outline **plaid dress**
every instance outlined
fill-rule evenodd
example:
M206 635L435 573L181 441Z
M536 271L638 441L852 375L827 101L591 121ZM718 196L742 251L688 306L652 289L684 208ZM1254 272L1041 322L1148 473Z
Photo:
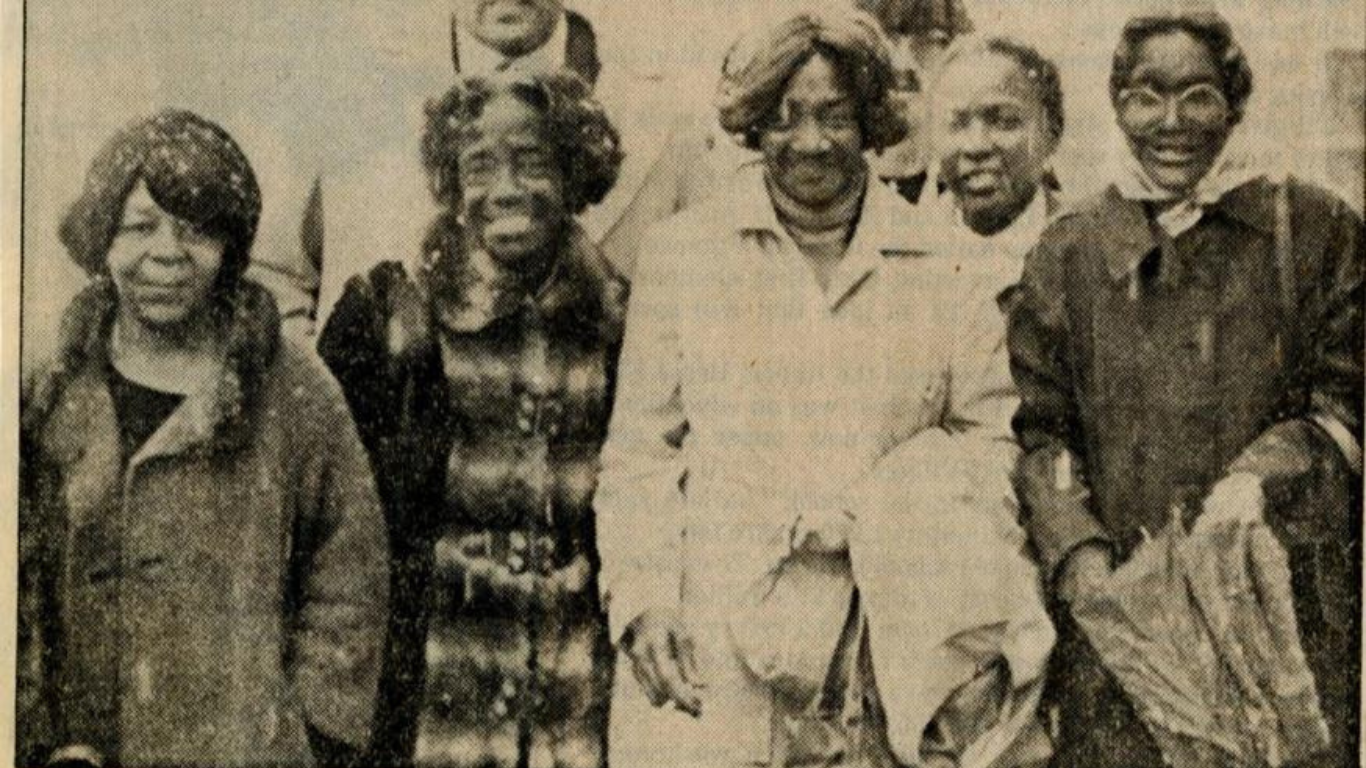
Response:
M597 597L591 502L610 403L611 379L620 336L625 291L581 232L574 230L542 288L528 294L481 252L462 253L457 227L435 228L426 259L410 280L405 269L393 263L350 285L319 345L325 359L371 357L369 372L333 365L348 392L355 391L362 429L380 452L377 469L387 493L394 549L408 561L391 624L391 662L377 736L377 761L399 761L411 755L418 765L593 768L602 764L610 652ZM446 261L440 290L430 290L434 264ZM366 337L384 353L373 354L354 342Z

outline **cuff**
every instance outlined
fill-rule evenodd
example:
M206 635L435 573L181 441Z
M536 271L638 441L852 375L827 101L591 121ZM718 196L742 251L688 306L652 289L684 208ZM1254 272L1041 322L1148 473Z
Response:
M614 646L620 643L627 628L635 619L650 608L677 605L679 601L680 578L666 568L661 572L636 571L627 577L615 579L606 592L606 598L610 637Z
M1021 509L1022 522L1044 566L1047 583L1051 583L1057 569L1075 549L1083 544L1094 542L1110 543L1109 534L1091 512L1090 492L1085 483L1077 461L1070 451L1055 446L1036 450L1020 458L1014 480Z

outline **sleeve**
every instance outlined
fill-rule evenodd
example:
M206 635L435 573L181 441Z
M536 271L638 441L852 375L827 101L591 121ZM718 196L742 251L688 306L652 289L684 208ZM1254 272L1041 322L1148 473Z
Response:
M1297 206L1308 210L1294 218L1291 242L1311 252L1297 254L1298 337L1290 346L1298 349L1308 389L1309 410L1274 424L1256 438L1230 465L1227 473L1250 473L1260 478L1268 504L1268 520L1291 540L1319 538L1343 530L1350 507L1348 497L1351 487L1359 484L1362 466L1363 332L1363 264L1366 260L1366 239L1361 218L1335 197L1325 200L1322 213L1313 206Z
M1092 510L1090 494L1084 479L1080 411L1073 383L1069 324L1064 303L1064 254L1053 241L1051 228L1037 247L1028 255L1022 280L1005 294L1003 301L1007 316L1007 345L1011 371L1020 400L1011 423L1022 450L1013 476L1022 522L1051 583L1057 568L1075 548L1087 542L1108 541L1108 536Z
M346 408L338 392L315 442L316 466L309 498L303 505L294 544L292 573L298 609L295 625L295 674L308 723L324 735L360 748L367 744L378 687L381 656L387 623L388 549L380 508L369 465Z
M379 265L368 275L359 275L350 279L318 338L317 352L340 386L363 444L372 454L377 450L380 437L394 430L402 400L395 396L395 366L391 365L388 350L387 327L389 323L388 295L401 267L393 263Z
M16 684L15 688L16 764L43 764L58 738L58 726L51 700L51 681L49 677L52 661L49 656L54 645L52 618L57 616L55 572L58 566L56 549L52 545L53 526L41 514L42 505L39 496L43 481L38 475L41 462L29 434L21 436L18 556Z
M681 580L680 553L684 518L682 442L687 428L682 389L680 341L677 320L680 297L677 268L682 261L666 239L651 236L644 245L633 285L617 379L615 405L601 459L602 466L595 498L596 536L601 562L600 585L607 608L612 640L619 641L627 626L647 608L678 605Z

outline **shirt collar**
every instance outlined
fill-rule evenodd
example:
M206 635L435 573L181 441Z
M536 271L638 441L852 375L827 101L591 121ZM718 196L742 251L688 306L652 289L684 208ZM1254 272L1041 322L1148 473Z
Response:
M937 249L925 228L911 226L914 210L896 191L879 182L870 174L854 233L848 248L825 293L826 305L833 311L888 259L926 255ZM741 167L727 208L732 212L734 229L739 236L770 238L779 241L791 241L780 222L765 184L763 162L756 160Z
M860 243L864 248L885 256L894 256L931 251L929 239L921 232L910 231L906 226L910 206L895 191L880 183L870 174L851 247ZM764 181L764 168L762 160L754 160L741 166L729 205L735 230L740 234L763 233L774 236L785 236L785 231L778 218Z
M512 71L526 73L553 72L567 65L568 29L566 14L562 13L557 20L550 38L540 47L522 56L510 59L502 53L482 42L456 21L452 22L458 70L460 74L482 76L501 71Z

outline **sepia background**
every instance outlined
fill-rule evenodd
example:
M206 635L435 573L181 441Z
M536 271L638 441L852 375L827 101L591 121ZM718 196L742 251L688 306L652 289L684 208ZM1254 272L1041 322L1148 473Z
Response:
M448 84L438 63L449 60L448 0L222 0L44 0L27 3L24 133L23 363L30 365L47 353L61 308L84 280L56 239L57 225L95 151L118 127L161 106L188 107L224 124L242 144L262 181L265 209L257 250L297 247L300 211L315 177L345 173L376 153L407 145L416 157L422 103ZM1257 83L1244 130L1265 161L1331 186L1361 207L1363 178L1363 84L1366 80L1366 4L1361 0L1223 0L1221 5L1248 49ZM965 0L976 30L1013 34L1037 45L1061 65L1068 125L1056 163L1067 197L1081 196L1100 188L1117 141L1105 89L1111 53L1129 4L1120 0ZM791 0L571 0L568 5L594 21L603 60L670 89L705 113L723 52L735 33L793 5Z

